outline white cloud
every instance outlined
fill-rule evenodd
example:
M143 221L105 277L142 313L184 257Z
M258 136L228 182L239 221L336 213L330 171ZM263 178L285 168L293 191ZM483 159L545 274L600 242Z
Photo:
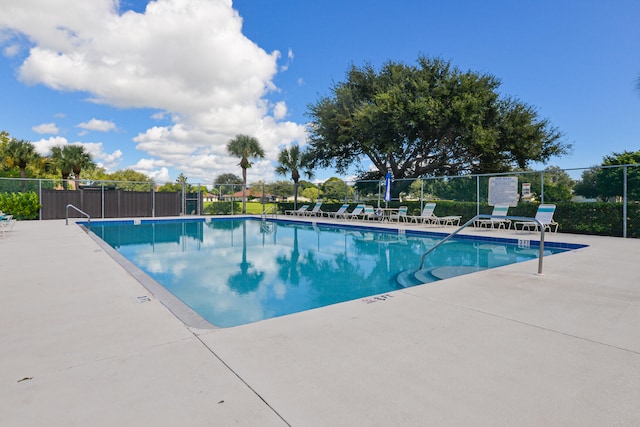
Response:
M155 120L164 120L167 115L167 113L165 112L158 112L151 115L151 117Z
M19 80L29 84L42 84L56 90L87 92L92 102L123 108L152 108L161 111L155 118L171 118L171 124L142 131L134 139L138 149L154 160L165 162L170 169L184 172L192 179L212 180L219 173L236 172L238 162L226 153L226 143L238 133L256 136L271 160L276 160L278 147L296 141L303 145L307 139L304 125L284 121L287 105L278 102L271 111L265 96L278 91L273 82L281 55L279 51L268 53L242 34L242 19L232 7L232 0L159 0L148 3L145 13L128 12L119 14L115 0L3 0L3 12L0 17L0 31L4 29L26 36L30 44L29 54L19 68ZM249 173L257 179L271 179L273 168L262 162ZM106 130L85 122L84 130ZM286 61L293 61L293 52L289 50Z
M132 169L136 171L144 174L148 176L153 179L157 183L162 183L170 181L169 172L165 161L159 161L152 159L141 159L134 165L130 167Z
M64 137L56 136L57 137L52 137L33 142L33 144L37 153L43 156L47 156L50 154L51 148L55 146L68 144L68 140Z
M6 46L3 50L3 54L7 57L13 57L17 55L20 51L20 46L17 44L12 44L8 46Z
M42 134L51 134L55 135L59 133L59 130L55 123L45 123L32 127L32 130L37 133Z
M98 166L103 167L108 171L112 171L117 169L122 160L122 153L120 150L116 150L111 153L106 152L102 142L70 142L64 137L57 136L33 142L37 153L43 156L50 156L51 148L55 146L76 145L80 145L84 147L86 151L92 155L94 161Z
M83 129L87 131L97 131L106 132L116 130L116 125L112 122L93 118L87 122L80 123L75 126Z
M287 108L285 103L281 101L275 104L273 111L274 109L273 115L274 119L279 120L284 118L287 114Z

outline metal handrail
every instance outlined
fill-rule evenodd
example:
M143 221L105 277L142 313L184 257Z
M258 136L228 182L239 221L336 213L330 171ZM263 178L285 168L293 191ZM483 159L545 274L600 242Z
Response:
M535 218L515 216L501 216L495 215L481 214L475 216L446 237L428 250L422 255L419 271L423 269L426 256L437 248L456 235L463 229L472 223L479 219L504 219L529 222L535 222L540 229L540 250L538 268L538 274L542 276L544 248L544 239L545 227L539 220Z
M277 208L274 206L270 206L264 208L261 214L262 219L265 219L267 215L268 214L272 214L274 217L277 216Z
M87 217L88 219L88 225L90 229L90 222L91 218L90 215L78 208L71 204L67 204L65 209L66 215L66 225L68 225L68 219L69 217L68 212L69 208L72 208L81 214Z

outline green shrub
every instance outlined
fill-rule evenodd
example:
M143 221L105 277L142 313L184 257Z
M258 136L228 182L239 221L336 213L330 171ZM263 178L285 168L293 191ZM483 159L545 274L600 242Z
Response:
M38 195L34 192L21 193L17 192L10 193L0 193L0 210L7 214L11 214L15 219L22 220L38 219L41 206L38 200Z
M213 202L209 203L206 203L203 209L203 214L208 215L221 215L240 214L242 210L242 203L240 202ZM232 203L234 204L232 209Z

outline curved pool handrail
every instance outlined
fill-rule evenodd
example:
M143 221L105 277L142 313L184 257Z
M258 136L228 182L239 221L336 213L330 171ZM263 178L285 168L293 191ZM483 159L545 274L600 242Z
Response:
M538 273L536 274L542 275L544 250L544 239L545 227L538 219L529 217L511 216L503 216L484 214L480 214L475 216L428 250L422 255L420 267L418 271L423 269L426 256L432 252L441 245L452 238L469 225L480 219L506 219L519 221L534 222L537 224L540 229L540 248L538 268Z
M66 215L66 225L68 225L69 212L69 208L72 208L81 214L87 217L88 221L88 225L90 229L90 222L91 218L90 215L78 208L71 204L67 204L65 209Z

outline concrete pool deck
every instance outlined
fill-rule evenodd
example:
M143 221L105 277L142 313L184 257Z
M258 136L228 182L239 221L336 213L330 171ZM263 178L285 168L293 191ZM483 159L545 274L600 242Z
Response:
M389 293L386 298L358 300L227 329L198 329L187 327L79 227L59 221L19 222L0 242L0 425L13 426L177 426L379 426L472 425L567 426L640 425L640 276L640 240L547 233L547 240L587 244L586 248L544 258L544 275L536 275L537 261L530 261ZM476 234L537 239L537 234L517 234L513 231L469 232Z

